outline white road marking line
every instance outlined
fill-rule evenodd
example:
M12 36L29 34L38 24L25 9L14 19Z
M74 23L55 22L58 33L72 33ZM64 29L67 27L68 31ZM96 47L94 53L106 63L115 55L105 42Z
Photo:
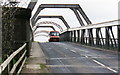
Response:
M108 69L113 72L117 73L117 71L109 67L108 67L101 63L96 60L93 60L94 62Z
M84 56L87 58L88 58L88 56Z
M73 50L69 50L71 51L75 53L77 52Z

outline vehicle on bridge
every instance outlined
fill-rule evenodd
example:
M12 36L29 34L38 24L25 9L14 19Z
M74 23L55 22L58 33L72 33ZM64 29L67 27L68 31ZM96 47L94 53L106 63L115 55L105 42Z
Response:
M49 35L50 37L49 42L59 42L60 38L59 34L60 35L61 34L57 31L50 31Z

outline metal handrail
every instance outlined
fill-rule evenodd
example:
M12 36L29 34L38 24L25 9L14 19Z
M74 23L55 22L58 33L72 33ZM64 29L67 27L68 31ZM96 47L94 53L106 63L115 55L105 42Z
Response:
M120 21L120 19L116 20L110 21L100 23L92 24L84 26L73 28L68 29L68 31L78 30L85 29L90 29L93 28L91 29L104 27L112 26L116 26L120 24L118 24Z
M9 64L17 54L21 52L26 46L27 44L26 43L18 49L9 56L0 66L0 75L2 73ZM13 66L10 72L8 73L14 73L15 70L18 65L25 55L27 51L26 49L20 58Z

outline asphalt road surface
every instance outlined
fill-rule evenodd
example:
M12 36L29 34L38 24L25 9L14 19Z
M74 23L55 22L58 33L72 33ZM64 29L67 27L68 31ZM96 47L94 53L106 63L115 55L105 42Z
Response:
M49 67L53 74L54 73L118 73L118 62L120 61L118 57L118 54L110 53L112 52L103 51L95 49L91 49L84 47L81 46L77 44L65 42L50 42L46 43L40 43L41 46L47 58L47 67Z

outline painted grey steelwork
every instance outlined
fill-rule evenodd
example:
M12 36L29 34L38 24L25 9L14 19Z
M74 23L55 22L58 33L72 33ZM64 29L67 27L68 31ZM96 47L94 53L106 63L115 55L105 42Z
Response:
M61 35L61 41L68 41L78 43L85 45L93 46L95 47L99 47L105 49L111 50L120 51L120 27L118 23L120 20L113 20L115 21L110 21L96 24L92 24L87 26L83 26L75 28L71 28L62 33L61 33L60 37ZM69 39L66 39L66 34L68 36L67 38ZM116 32L114 31L115 29L116 31Z
M43 21L36 24L38 26L41 24L48 24L46 25L51 24L52 24L56 26L60 29L61 32L63 32L63 28L58 24L54 22L48 21Z
M70 27L66 21L62 16L52 16L48 15L50 16L38 16L36 20L35 21L34 23L33 21L33 25L36 24L37 21L42 18L57 18L61 19L67 28L71 28Z
M118 26L118 50L120 53L120 26Z
M84 26L84 24L80 16L79 15L79 14L75 8L71 8L75 14L81 26Z
M35 20L38 19L36 18L41 11L41 10L43 10L44 8L69 8L73 10L82 27L84 25L82 19L80 18L80 14L81 14L85 21L87 22L87 24L92 24L92 23L86 15L82 9L79 4L41 4L38 8L37 10L31 19L32 24L34 24ZM80 12L78 13L78 12ZM79 13L81 13L79 14ZM34 26L34 25L33 25Z
M31 1L28 6L27 8L33 10L38 0L31 0Z
M39 28L47 28L45 27L50 28L51 28L55 31L56 31L54 27L52 26L37 26L36 29Z

